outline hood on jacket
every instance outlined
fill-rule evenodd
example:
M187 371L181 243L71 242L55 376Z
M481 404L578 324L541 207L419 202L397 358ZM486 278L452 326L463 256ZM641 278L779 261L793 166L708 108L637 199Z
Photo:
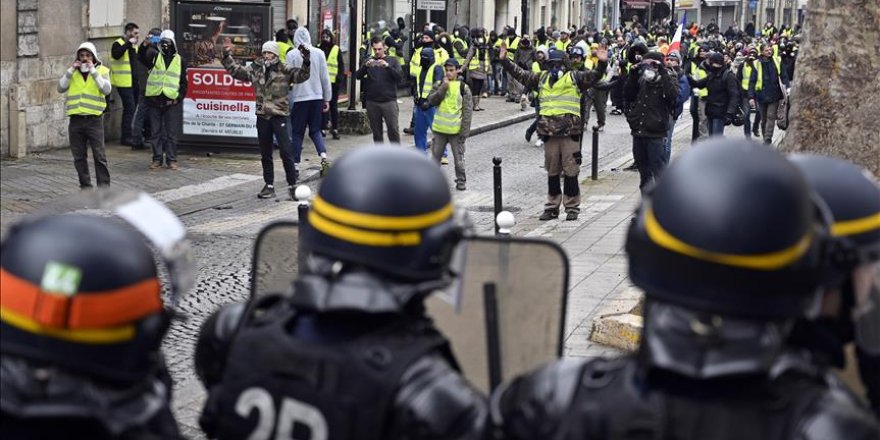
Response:
M303 27L299 27L295 32L293 42L293 47L297 49L300 45L304 45L307 47L311 47L311 38L309 33L307 29Z
M90 42L82 42L79 46L75 52L75 56L79 51L84 49L90 51L97 65L102 63L98 55L96 48L94 44Z
M168 29L162 31L160 35L160 39L170 39L176 51L177 48L176 45L175 35L173 31Z

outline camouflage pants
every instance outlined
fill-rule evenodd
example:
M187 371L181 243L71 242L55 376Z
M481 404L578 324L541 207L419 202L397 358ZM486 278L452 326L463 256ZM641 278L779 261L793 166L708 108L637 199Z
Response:
M558 210L561 203L564 207L566 212L579 212L580 196L578 177L580 166L577 162L577 155L580 155L580 144L570 137L548 137L544 142L545 158L545 166L548 176L548 197L544 210ZM560 185L560 174L562 174L562 185Z

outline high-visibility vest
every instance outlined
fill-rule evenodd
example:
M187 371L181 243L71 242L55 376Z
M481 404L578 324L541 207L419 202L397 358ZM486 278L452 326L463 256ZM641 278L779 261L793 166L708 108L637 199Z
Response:
M742 73L743 73L742 77L741 86L742 90L748 90L749 84L752 74L753 70L750 64L744 61L742 68ZM756 82L756 90L760 90L758 85Z
M417 78L420 72L420 58L422 47L415 48L415 50L410 60L409 69L410 76Z
M276 41L277 44L279 48L279 52L280 60L283 64L285 62L287 53L292 49L292 45L282 41Z
M69 84L66 101L66 107L67 115L101 115L104 111L106 107L106 99L91 74L87 74L85 80L79 71L75 71ZM102 65L96 66L98 74L106 79L110 78L110 70Z
M463 103L461 91L461 82L457 80L450 82L446 95L440 104L435 114L431 128L433 132L451 135L457 134L461 131L462 113Z
M480 54L480 49L476 47L468 65L468 70L473 71L480 69L481 63L485 63L489 61L488 58L484 60L479 60ZM488 66L484 66L485 69Z
M128 50L125 50L123 54L119 59L111 58L110 66L111 76L111 85L114 87L122 87L127 88L133 85L130 59ZM121 38L117 38L116 43L123 45L127 42ZM134 46L135 52L137 52L139 46Z
M571 72L567 72L564 76L558 80L551 86L549 73L543 75L539 92L540 116L556 116L568 114L581 116L581 93L575 82Z
M442 66L450 57L449 53L445 49L441 47L442 48L437 48L433 49L435 57L435 63Z
M531 71L535 73L539 73L542 72L541 66L539 62L534 60L531 66Z
M570 44L571 40L567 40L563 42L562 40L557 40L554 44L557 50L565 51Z
M334 45L331 49L327 58L327 66L328 72L330 79L331 84L336 83L339 70L338 59L339 48L338 45Z
M427 99L428 95L429 95L433 88L434 77L434 73L435 67L440 65L436 63L429 67L423 85L419 86L420 78L420 71L416 79L416 85L419 98Z
M755 90L759 91L763 90L763 64L759 61L756 66L757 76ZM777 57L773 57L772 59L774 62L776 68L777 76L781 76L781 59Z
M469 48L466 40L459 38L454 38L453 43L453 56L458 62L460 66L464 65L465 56L461 56L457 49L455 49L455 42L460 42L464 48L466 54Z
M181 58L179 54L175 54L170 65L166 68L163 55L157 55L155 64L148 77L145 96L150 97L164 95L170 99L176 99L179 95L179 84L181 72Z
M515 37L512 42L509 43L507 49L507 56L508 60L513 61L516 53L518 49L518 46L520 42L520 37Z
M707 73L701 68L697 66L696 62L691 62L691 74L696 80L700 80L706 77ZM694 95L701 98L708 96L708 90L705 88L693 88Z
M388 54L390 57L397 58L399 65L402 66L405 64L403 54L402 55L403 49L399 54L396 48L392 46L388 48ZM394 40L396 44L401 44L403 39L398 38Z

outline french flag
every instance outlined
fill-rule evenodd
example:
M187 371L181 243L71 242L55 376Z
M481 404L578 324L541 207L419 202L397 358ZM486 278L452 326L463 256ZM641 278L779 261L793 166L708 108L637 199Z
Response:
M681 41L683 29L686 21L687 14L686 11L679 25L669 46L667 53L676 52L680 52L681 46Z

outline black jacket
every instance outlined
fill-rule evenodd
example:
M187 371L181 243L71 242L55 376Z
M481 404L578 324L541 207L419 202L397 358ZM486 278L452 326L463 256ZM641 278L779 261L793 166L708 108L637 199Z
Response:
M736 76L726 66L718 71L713 71L709 69L705 62L702 68L708 73L705 78L698 80L688 77L691 86L695 88L704 88L708 90L708 95L704 99L706 103L706 108L705 113L708 118L718 119L722 119L729 115L734 115L739 104L739 87L736 81Z
M626 116L631 129L631 133L633 137L661 138L666 137L679 94L679 88L677 77L671 74L665 69L660 69L660 78L656 82L650 83L645 82L637 72L628 75L624 88L624 98L626 102L631 104Z
M378 67L380 66L367 67L366 62L375 58L371 57L364 62L356 72L355 77L363 82L362 86L364 94L364 100L374 102L383 102L396 101L397 97L397 85L402 81L403 74L397 58L387 56L383 58L388 64L388 67Z

